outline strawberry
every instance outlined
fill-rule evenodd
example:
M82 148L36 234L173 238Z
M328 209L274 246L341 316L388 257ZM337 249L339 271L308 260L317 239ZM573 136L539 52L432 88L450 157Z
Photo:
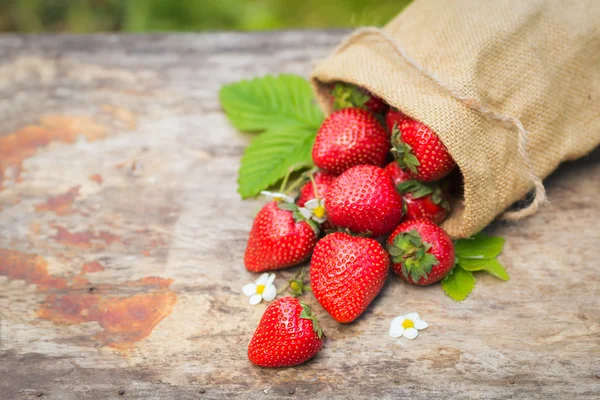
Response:
M406 117L397 125L392 130L392 142L393 146L392 151L401 168L409 171L414 179L422 181L435 181L440 179L450 173L456 164L439 138L430 128L419 122Z
M335 175L331 175L321 171L319 171L314 174L314 180L316 184L317 189L317 193L320 199L324 199L330 185L332 184L336 177ZM315 198L315 193L312 182L307 182L300 190L299 196L296 203L299 207L303 207L307 201L311 200Z
M287 296L274 301L267 307L251 340L248 347L248 359L257 366L274 368L281 367L288 367L301 364L309 360L319 352L323 343L323 334L317 318L308 305L301 302L296 298Z
M370 112L355 108L346 108L331 114L322 124L316 136L312 152L313 161L319 168L331 174L339 174L353 166L361 164L368 164L383 166L387 158L390 145L389 138L384 128Z
M393 161L386 165L385 170L392 179L393 182L396 186L401 183L412 179L411 175L407 172L400 168L400 167L396 161Z
M455 261L454 245L450 237L438 226L428 219L417 219L403 222L392 232L387 241L387 247L392 259L392 265L394 272L409 283L417 285L428 285L443 279L453 268Z
M430 220L436 224L440 224L446 217L450 210L449 200L447 194L435 183L426 183L414 180L408 180L397 185L397 189L403 196L405 210L405 214L404 218L407 220L425 218Z
M359 165L349 169L339 176L330 187L325 199L325 205L330 223L338 227L347 228L357 233L370 233L376 236L388 233L399 223L402 217L402 199L395 187L389 175L381 168L369 165Z
M361 108L376 114L383 114L387 111L388 105L380 98L374 95L365 89L354 85L340 82L335 84L331 93L332 94L333 106L334 110L340 110L346 108Z
M337 321L343 323L351 322L361 315L381 290L387 277L390 263L388 255L383 247L374 239L353 236L342 232L336 232L326 236L318 242L315 247L310 267L310 275L311 287L316 298L319 302L331 315Z
M280 269L303 262L308 258L317 240L318 228L312 221L304 219L297 211L297 205L286 203L270 202L263 207L255 218L250 234L244 258L246 269L252 272L260 272Z
M401 122L405 119L408 118L405 114L400 111L396 109L391 108L387 113L385 118L386 120L386 124L390 132L392 132L394 126L400 126Z

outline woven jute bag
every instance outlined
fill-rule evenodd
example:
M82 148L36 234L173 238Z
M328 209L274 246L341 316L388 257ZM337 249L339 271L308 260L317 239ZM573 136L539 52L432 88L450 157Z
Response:
M439 136L457 163L464 178L464 198L453 201L454 210L442 227L453 237L467 237L479 231L500 215L514 221L534 213L546 200L545 190L541 180L550 174L562 161L578 159L591 151L600 144L600 0L417 0L382 29L362 28L346 38L328 58L318 63L310 78L325 113L331 112L329 83L341 81L364 87L408 115L432 128ZM529 206L516 211L506 212L507 208L533 190L536 194Z

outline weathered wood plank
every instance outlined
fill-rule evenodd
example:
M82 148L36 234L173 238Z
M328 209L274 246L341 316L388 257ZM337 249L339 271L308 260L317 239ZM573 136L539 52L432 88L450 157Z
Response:
M0 39L0 149L0 269L1 333L0 397L8 399L36 397L56 399L125 398L366 398L597 398L600 386L600 284L598 256L600 208L600 152L564 166L546 181L552 205L531 219L513 224L496 224L489 229L508 238L503 260L513 279L506 284L482 275L472 296L463 303L454 303L436 287L414 289L393 278L364 316L351 325L338 325L309 296L307 300L319 312L328 339L323 351L307 365L283 370L261 370L248 363L245 348L265 306L248 307L240 288L255 277L244 271L242 259L247 233L261 200L242 202L235 192L236 169L250 136L235 132L220 111L216 92L223 83L269 73L309 73L313 61L328 54L344 32L279 32L258 34L155 35L133 36L5 36ZM392 317L414 310L422 314L431 325L416 341L393 340L386 333ZM279 275L280 284L297 269Z

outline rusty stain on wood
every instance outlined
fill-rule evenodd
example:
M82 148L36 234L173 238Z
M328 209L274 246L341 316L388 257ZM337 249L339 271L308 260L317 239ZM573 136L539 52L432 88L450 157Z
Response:
M89 179L94 182L98 183L100 186L103 182L103 179L101 175L96 173L89 176Z
M104 266L99 262L97 261L94 261L83 264L81 271L82 274L97 272L100 272L105 270Z
M97 248L103 248L102 244L109 245L115 242L121 241L121 237L106 231L102 231L96 232L89 230L74 232L69 231L68 229L62 226L51 223L51 227L57 230L57 233L50 238L61 244L66 246L84 249Z
M74 210L73 204L76 197L79 196L79 192L81 187L82 186L78 185L71 188L66 192L58 195L49 197L46 202L35 205L35 211L40 212L53 212L57 215L64 215L71 214Z
M39 148L44 147L54 141L68 143L73 143L80 134L91 141L105 137L108 133L107 127L94 121L91 117L83 116L51 115L41 116L39 124L26 126L13 133L0 137L0 182L0 192L5 186L4 182L7 178L14 183L21 182L22 162L35 154Z
M148 336L152 331L171 311L176 302L176 294L169 288L174 280L155 277L146 277L138 280L111 284L96 284L94 294L79 290L91 283L83 276L87 273L105 270L99 262L93 262L84 264L79 274L70 278L48 274L48 264L45 259L35 254L31 254L0 248L0 275L4 275L13 280L21 280L35 285L38 292L49 292L37 312L39 317L57 324L80 324L86 322L97 322L103 331L94 335L94 339L105 345L122 350L130 348L136 343ZM110 294L123 287L133 288L141 293L127 296L114 296Z

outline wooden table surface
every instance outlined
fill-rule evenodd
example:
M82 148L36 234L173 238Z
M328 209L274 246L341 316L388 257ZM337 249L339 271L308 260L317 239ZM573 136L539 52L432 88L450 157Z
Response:
M236 173L242 152L252 135L238 133L228 123L219 106L217 92L223 83L270 73L308 74L314 61L328 54L345 32L293 31L258 34L45 36L0 36L0 300L1 324L0 395L1 399L210 398L344 398L477 399L542 398L597 399L600 395L600 155L598 151L584 159L564 165L546 181L551 204L534 217L518 223L493 225L488 231L505 236L508 241L501 259L513 279L506 284L490 276L479 276L475 292L461 304L443 295L439 286L417 289L392 278L366 313L357 322L342 326L331 319L309 294L305 300L316 308L328 338L321 353L311 362L295 368L272 370L256 368L248 362L245 349L266 305L249 306L241 286L257 278L243 267L243 254L253 217L265 200L241 201L236 192ZM392 339L387 332L391 318L414 310L431 324L416 340ZM296 272L296 268L278 274L277 285Z

